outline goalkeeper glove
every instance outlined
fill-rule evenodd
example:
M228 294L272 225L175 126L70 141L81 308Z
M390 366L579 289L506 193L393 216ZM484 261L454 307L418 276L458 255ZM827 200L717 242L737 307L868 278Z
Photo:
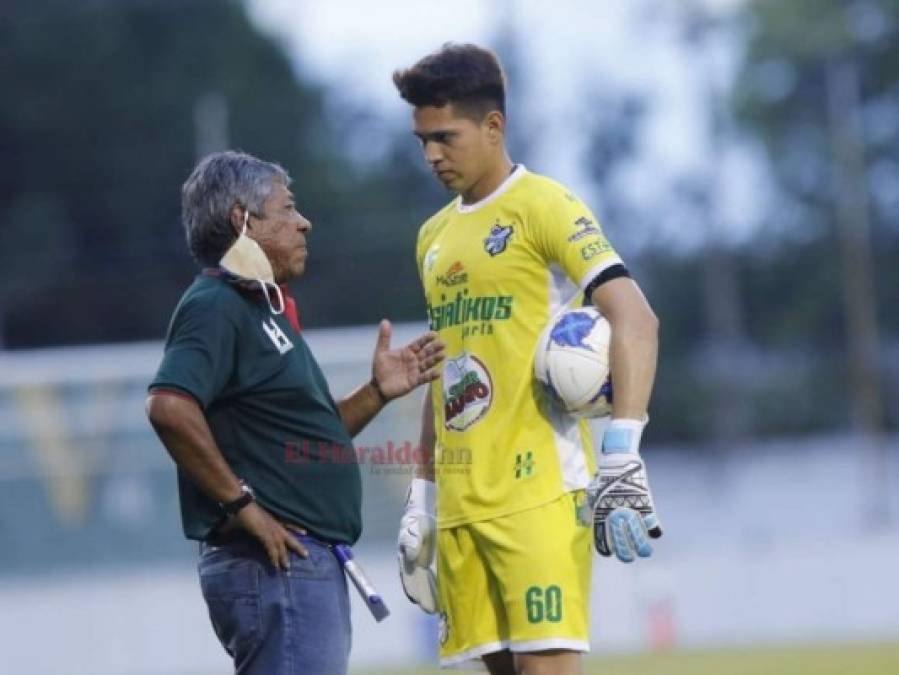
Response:
M662 530L655 509L646 474L645 464L639 454L639 445L645 421L613 419L603 435L602 450L598 458L598 472L587 488L587 498L594 515L594 543L599 554L606 556L614 555L623 562L632 562L636 556L647 558L653 553L649 539L662 537Z
M413 478L408 493L404 514L401 519L398 540L398 558L401 582L405 593L411 602L418 604L426 613L436 613L438 608L436 577L432 567L435 555L436 539L436 528L435 507L436 487L434 482L418 478Z

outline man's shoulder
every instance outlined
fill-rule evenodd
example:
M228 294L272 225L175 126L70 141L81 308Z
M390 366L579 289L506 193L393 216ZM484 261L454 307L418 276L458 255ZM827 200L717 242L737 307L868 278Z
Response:
M204 271L196 277L191 285L185 290L175 310L176 315L187 313L198 313L222 316L234 320L239 314L245 303L240 293L220 275L213 272Z
M457 199L453 199L443 207L427 219L420 227L418 233L418 240L422 241L435 234L447 221L454 211Z
M535 205L545 205L547 201L554 202L561 200L572 202L580 201L576 195L567 187L558 181L545 175L527 171L516 184L512 196Z

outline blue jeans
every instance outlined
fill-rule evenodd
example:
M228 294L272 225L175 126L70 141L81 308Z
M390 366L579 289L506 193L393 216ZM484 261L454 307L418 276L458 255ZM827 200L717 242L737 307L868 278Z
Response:
M329 548L317 540L303 536L301 540L309 552L308 559L291 554L290 571L279 571L272 566L261 545L252 540L242 540L221 545L201 544L198 568L202 590L216 635L234 662L236 675L341 675L347 672L351 640L350 612L346 581L343 569Z

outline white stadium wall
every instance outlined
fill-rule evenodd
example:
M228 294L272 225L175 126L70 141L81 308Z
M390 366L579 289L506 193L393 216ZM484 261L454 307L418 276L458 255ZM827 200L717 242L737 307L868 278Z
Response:
M0 673L120 675L202 675L226 671L227 662L210 629L195 575L195 546L181 540L172 465L143 418L142 394L161 353L161 344L152 344L0 354ZM720 452L647 446L645 453L665 533L652 560L627 566L597 557L592 607L594 652L613 652L791 643L842 643L899 637L899 526L899 438L885 439L886 456L869 442L850 436L746 444ZM354 668L432 661L436 646L436 622L409 606L399 587L391 545L409 473L407 465L365 466L365 533L356 552L384 596L393 615L377 625L354 597ZM338 397L366 378L376 328L306 332ZM369 448L416 440L420 395L396 403L357 440ZM399 341L417 333L421 326L398 326Z

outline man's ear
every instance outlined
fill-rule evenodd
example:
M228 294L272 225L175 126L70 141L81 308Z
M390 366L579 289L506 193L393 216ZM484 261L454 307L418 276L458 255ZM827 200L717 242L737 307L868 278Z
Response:
M247 208L236 202L231 208L229 214L229 220L237 236L239 236L243 230L244 223L245 219L246 209Z
M489 112L485 119L485 123L487 127L488 137L491 142L495 142L502 143L504 138L505 126L505 118L501 112L496 110Z

